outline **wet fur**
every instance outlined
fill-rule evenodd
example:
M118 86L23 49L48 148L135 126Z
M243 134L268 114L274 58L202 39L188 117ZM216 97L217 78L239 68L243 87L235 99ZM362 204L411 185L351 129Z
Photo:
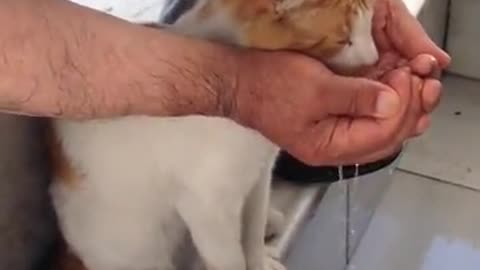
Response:
M166 117L131 116L117 119L79 122L60 120L54 122L51 150L57 176L51 190L64 236L72 252L82 259L85 266L91 270L155 270L192 269L188 266L180 267L177 258L183 257L184 246L193 247L203 266L209 270L244 270L283 269L281 265L269 256L265 250L264 241L269 205L271 171L279 149L256 131L241 126L228 119L202 116ZM317 58L337 69L346 70L375 62L377 55L370 34L369 15L365 0L199 0L168 28L179 33L250 47L274 50L281 49L297 50Z

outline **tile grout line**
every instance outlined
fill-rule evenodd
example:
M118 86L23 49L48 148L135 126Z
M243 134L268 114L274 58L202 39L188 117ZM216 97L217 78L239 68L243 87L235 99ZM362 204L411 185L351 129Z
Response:
M423 178L428 180L445 184L452 186L469 190L477 192L480 192L480 189L475 188L461 184L450 182L450 181L439 178L424 174L408 170L407 169L397 168L396 170L400 172L404 173Z
M454 72L454 71L447 70L443 72L444 76L443 75L442 80L447 76L451 76L456 77L460 79L461 79L473 82L473 83L480 82L480 79L466 75Z
M451 16L451 12L452 0L449 0L447 1L446 14L444 14L446 18L446 19L444 27L443 32L442 48L445 50L447 50L448 44L448 39L450 32L450 26L451 22L450 20Z

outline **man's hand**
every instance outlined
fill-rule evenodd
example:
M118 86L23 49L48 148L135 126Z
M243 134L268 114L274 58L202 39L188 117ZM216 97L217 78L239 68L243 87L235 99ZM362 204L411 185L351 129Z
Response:
M373 30L377 45L382 53L391 53L398 54L400 57L411 60L422 54L431 55L438 63L440 70L445 68L450 64L450 59L449 55L438 47L428 36L418 20L411 14L402 0L377 0L374 13ZM426 62L422 61L416 64L429 64ZM420 65L415 67L421 69Z
M435 44L428 36L419 22L410 12L402 0L377 0L376 2L373 26L373 32L381 56L373 77L377 77L386 72L403 65L409 66L416 75L421 79L422 89L422 102L423 114L417 128L417 135L423 133L428 127L430 123L430 118L429 114L435 109L439 102L441 94L441 85L439 78L441 71L447 67L451 60L450 56Z
M417 81L422 87L418 88L421 92L422 112L422 116L419 121L416 131L412 134L412 137L418 136L424 133L430 125L430 115L437 106L440 100L442 86L437 77L440 71L437 61L427 54L422 54L409 61L396 54L388 52L382 54L379 61L375 66L362 70L360 76L375 80L382 80L382 77L389 72L404 67L408 67L411 72L411 76L415 76L415 78L410 78Z
M442 69L446 68L450 62L450 57L431 40L415 17L411 15L402 0L377 0L374 21L374 34L381 57L377 65L366 72L364 76L375 80L347 78L334 75L318 63L314 63L311 59L291 58L278 54L264 61L264 74L258 74L263 61L252 61L245 70L250 70L254 66L256 74L250 76L258 78L254 84L239 85L237 113L250 121L245 123L259 130L265 135L297 158L311 165L345 164L362 163L380 159L398 150L407 139L424 133L430 124L430 115L439 103L441 92L441 84L438 77ZM248 78L239 82L249 82Z
M268 53L259 52L243 57L240 67L239 83L236 95L236 104L233 113L238 122L257 129L268 138L300 160L310 165L331 165L361 163L380 159L399 149L404 141L416 133L422 113L421 80L412 74L408 68L400 69L382 76L383 83L363 78L349 78L335 75L317 61L309 58L287 53Z

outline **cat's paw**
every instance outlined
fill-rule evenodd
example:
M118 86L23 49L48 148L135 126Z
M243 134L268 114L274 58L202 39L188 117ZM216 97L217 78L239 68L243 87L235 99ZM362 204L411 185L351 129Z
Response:
M287 269L279 260L272 257L273 256L266 255L265 258L264 262L264 266L263 270L287 270Z
M269 240L277 236L283 231L285 224L285 217L283 213L276 209L272 207L270 207L268 213L265 236L266 240Z

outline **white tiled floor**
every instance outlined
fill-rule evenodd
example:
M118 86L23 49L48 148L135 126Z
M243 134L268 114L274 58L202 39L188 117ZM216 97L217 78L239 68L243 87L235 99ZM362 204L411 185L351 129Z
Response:
M401 170L396 173L393 183L385 194L352 260L352 268L358 270L469 270L480 269L480 204L480 119L480 83L448 75L445 80L445 95L439 110L435 114L433 126L429 133L411 144L400 165Z
M480 213L476 206L480 204L480 193L465 189L399 172L396 176L390 189L386 194L375 215L351 263L356 270L446 270L480 270Z
M444 80L444 94L441 105L434 116L432 127L428 133L410 144L400 164L400 168L434 177L470 187L480 189L480 82L465 79L449 75Z

